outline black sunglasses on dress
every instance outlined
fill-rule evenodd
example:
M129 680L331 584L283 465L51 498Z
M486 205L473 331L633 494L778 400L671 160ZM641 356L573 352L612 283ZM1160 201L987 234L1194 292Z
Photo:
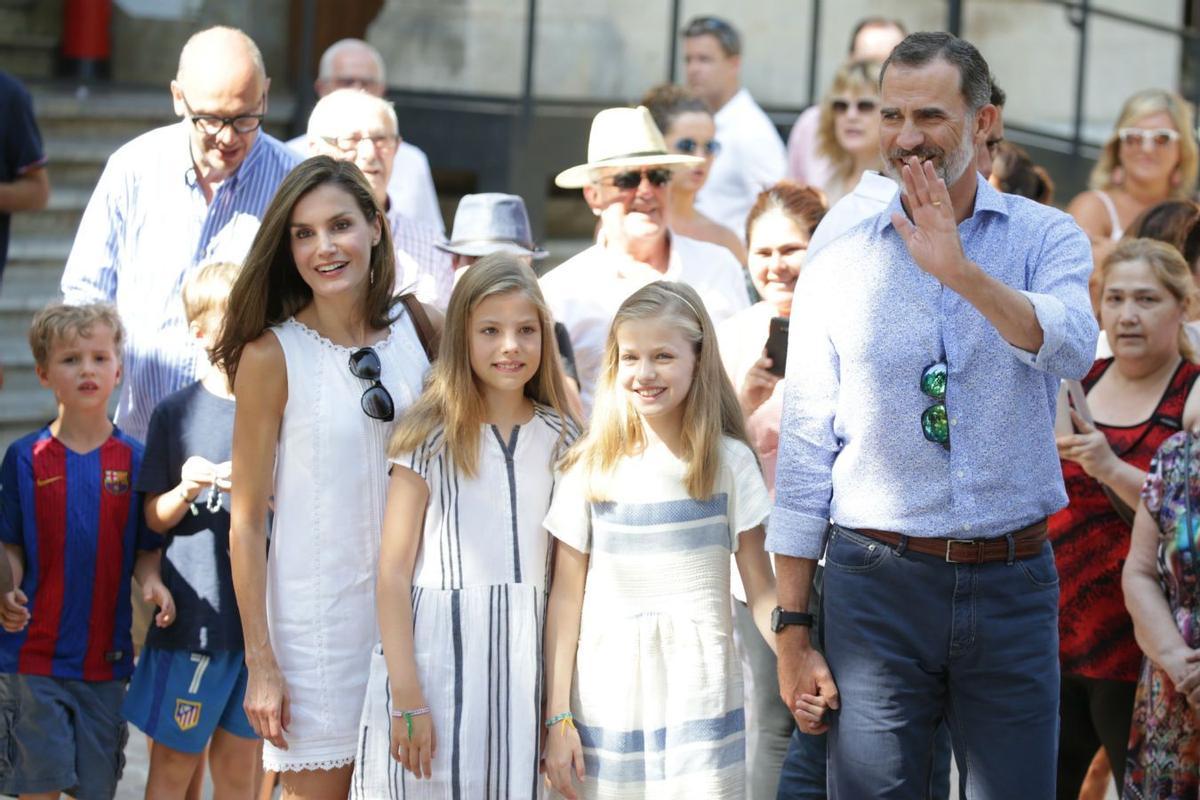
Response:
M662 187L671 181L672 173L670 169L662 168L652 168L640 170L621 172L604 180L620 190L631 190L636 189L640 186L643 175L654 187Z
M360 404L364 413L371 418L386 422L393 420L395 412L393 398L381 382L382 365L377 354L371 347L363 347L351 354L349 360L349 369L353 377L373 383L362 394Z

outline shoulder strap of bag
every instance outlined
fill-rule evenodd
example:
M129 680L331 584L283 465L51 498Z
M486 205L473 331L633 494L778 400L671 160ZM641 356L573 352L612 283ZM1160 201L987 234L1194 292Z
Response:
M423 306L414 293L401 294L400 299L406 309L411 316L420 342L431 364L436 360L439 341L437 332Z

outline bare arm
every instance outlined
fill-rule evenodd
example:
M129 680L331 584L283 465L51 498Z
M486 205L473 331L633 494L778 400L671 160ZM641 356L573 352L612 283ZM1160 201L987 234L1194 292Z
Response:
M161 494L147 495L144 508L147 526L156 533L165 534L179 524L202 490L213 483L216 478L216 465L199 456L192 456L182 465L180 482L172 489Z
M134 564L133 575L142 590L144 600L157 606L159 610L155 617L155 622L158 627L166 627L173 623L175 619L173 596L161 579L161 566L162 550L139 550Z
M417 473L404 467L393 466L389 485L380 552L376 596L378 620L394 710L410 710L425 707L427 703L417 670L414 653L412 601L412 577L423 531L423 523L429 492L427 484ZM391 751L394 758L419 777L431 774L431 762L436 752L435 732L429 714L413 718L413 736L408 738L406 722L396 721L391 728Z
M559 541L555 541L555 570L546 614L545 651L546 694L544 709L548 718L570 711L570 697L578 645L583 597L589 556ZM570 800L576 797L571 779L572 765L577 778L584 779L582 749L576 731L564 727L548 732L545 752L546 774L553 787Z
M1088 237L1092 249L1094 269L1089 280L1089 291L1094 307L1098 308L1100 289L1098 267L1115 247L1116 243L1112 239L1112 222L1107 209L1094 191L1089 190L1077 195L1066 208L1066 212L1070 214Z
M765 529L760 525L752 529L741 533L738 549L735 558L747 597L747 602L756 626L768 645L774 652L776 648L775 635L770 629L770 619L772 611L777 604L775 577L769 557L764 549Z
M43 167L37 167L26 171L9 182L0 182L0 213L38 211L45 208L49 199L50 185L47 170Z
M775 636L778 659L777 665L781 699L792 713L801 731L808 734L817 734L829 730L825 710L839 708L839 698L836 686L822 654L813 648L808 626L788 626ZM779 607L786 611L806 611L817 562L812 559L794 558L776 553L775 559Z
M282 734L290 722L286 689L270 643L266 614L266 556L268 499L272 495L276 447L287 395L286 364L281 346L272 334L266 333L245 347L240 361L235 389L236 403L232 459L234 473L239 477L233 488L230 528L230 554L234 587L243 627L249 681L244 705L255 732L279 747L287 747Z
M1157 522L1143 503L1139 503L1132 533L1130 550L1123 568L1122 585L1126 605L1133 620L1136 641L1148 658L1167 672L1174 683L1179 684L1196 668L1194 662L1198 653L1187 645L1177 626L1158 579L1157 558L1159 531Z
M15 570L11 558L8 554L8 548L17 546L5 545L5 553L0 553L0 596L6 595L13 591L19 584L19 580L14 575Z
M24 573L24 552L22 546L5 543L3 554L0 554L0 561L4 562L11 579L11 586L0 597L0 627L9 632L15 633L23 630L29 621L28 600L20 588Z

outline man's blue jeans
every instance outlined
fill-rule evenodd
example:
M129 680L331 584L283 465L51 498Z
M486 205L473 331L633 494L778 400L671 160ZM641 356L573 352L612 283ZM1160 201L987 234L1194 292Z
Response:
M911 553L905 542L892 548L853 531L832 526L826 550L823 607L825 655L839 690L840 709L832 715L828 738L829 798L835 800L908 798L922 800L930 784L936 730L942 718L949 722L956 758L969 800L1054 797L1059 695L1058 630L1058 579L1049 542L1035 558L973 565L949 564L942 558Z
M827 800L827 779L826 760L827 734L810 735L794 729L781 771L777 800ZM951 746L948 727L944 724L939 726L935 735L932 770L928 800L950 800Z

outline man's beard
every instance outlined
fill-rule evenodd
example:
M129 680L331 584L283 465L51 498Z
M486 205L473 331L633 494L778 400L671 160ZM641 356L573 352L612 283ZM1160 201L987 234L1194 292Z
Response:
M935 165L935 173L949 187L962 177L966 170L975 163L975 151L973 135L973 118L968 118L958 147L948 154L940 148L932 146L924 146L911 150L896 147L885 154L883 168L886 175L896 181L904 193L904 184L900 170L896 165L896 160L901 160L906 164L913 155L922 163L927 160L933 160Z

